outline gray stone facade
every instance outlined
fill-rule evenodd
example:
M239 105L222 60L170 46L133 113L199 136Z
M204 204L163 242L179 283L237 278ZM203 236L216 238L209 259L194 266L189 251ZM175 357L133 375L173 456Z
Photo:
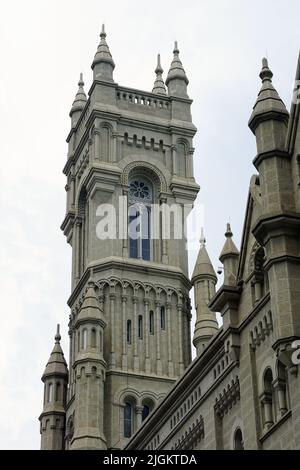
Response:
M93 82L87 98L82 77L70 114L71 130L68 136L68 156L64 171L66 176L67 211L61 228L72 248L72 291L68 303L71 310L69 326L69 372L61 350L59 333L42 379L45 385L43 411L41 417L41 449L165 449L300 448L300 379L297 366L291 362L292 342L300 336L300 249L299 232L300 220L299 171L300 133L298 128L299 104L293 104L290 116L271 83L272 74L265 59L261 75L263 84L249 123L256 137L258 153L254 161L258 174L251 179L241 250L236 249L229 224L226 231L226 241L220 257L224 267L224 285L215 292L216 278L203 238L191 282L188 277L188 259L185 238L163 238L164 219L160 217L157 237L136 242L127 235L100 237L99 230L105 207L115 207L114 223L119 234L137 201L144 197L150 214L153 205L191 207L199 190L193 171L193 140L196 130L191 117L191 101L187 93L188 80L179 57L178 46L175 42L174 55L165 84L159 56L153 91L149 92L119 86L113 79L114 62L106 41L106 34L103 27L100 42L92 64ZM193 285L197 317L193 341L197 351L197 358L191 363L191 312L189 292ZM218 328L216 311L222 314L223 326ZM182 210L181 226L185 224L186 211Z
M216 277L208 256L203 239L193 277L197 315L194 343L197 348L197 357L178 380L169 393L127 445L125 449L300 449L300 381L299 366L293 357L297 349L292 343L299 338L300 314L300 173L299 168L300 137L299 120L300 106L295 92L290 114L286 109L272 83L272 73L265 58L261 73L262 85L248 125L257 139L257 155L253 162L258 172L251 179L240 253L233 242L231 228L227 226L225 244L220 256L224 269L224 285L214 294ZM216 332L212 312L220 312L223 320L223 326ZM296 85L300 78L300 59L296 77Z

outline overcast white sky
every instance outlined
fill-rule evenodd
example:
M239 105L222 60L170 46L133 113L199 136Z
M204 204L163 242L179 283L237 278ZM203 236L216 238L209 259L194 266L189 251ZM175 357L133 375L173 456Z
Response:
M0 358L0 448L38 449L40 442L38 417L42 409L42 385L40 378L52 348L56 322L61 322L64 349L67 356L67 332L68 310L66 302L70 292L70 250L59 228L65 213L65 179L62 173L67 151L65 140L70 127L68 114L76 91L79 72L83 72L87 91L91 84L92 74L90 66L98 44L101 23L106 22L107 40L116 65L114 77L119 84L151 91L153 85L156 54L160 51L165 77L172 58L173 41L178 40L181 58L190 82L189 95L194 99L193 118L198 131L195 141L195 176L201 187L199 202L205 204L205 229L208 249L215 266L219 265L218 256L224 242L225 223L230 219L237 245L240 240L249 181L255 170L251 162L255 155L255 142L247 123L260 86L258 75L262 57L267 53L274 76L274 84L289 108L299 46L300 0L212 0L158 1L34 0L1 2L0 29L0 133L0 209L1 213L0 242L1 329ZM191 253L191 269L196 253Z

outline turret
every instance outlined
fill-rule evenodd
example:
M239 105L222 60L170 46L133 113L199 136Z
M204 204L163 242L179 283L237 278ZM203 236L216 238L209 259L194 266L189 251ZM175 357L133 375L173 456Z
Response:
M163 70L161 66L160 59L160 54L158 54L157 59L157 66L155 70L156 75L156 79L152 90L152 93L164 95L166 95L166 89L162 76Z
M265 57L262 61L262 69L260 73L260 77L262 81L262 85L251 116L249 122L249 127L256 136L258 153L274 150L284 150L285 148L287 125L289 114L284 104L273 85L272 82L273 73L269 68L267 59Z
M287 123L288 125L289 114L284 104L272 83L273 72L269 69L267 58L262 61L263 65L260 75L262 81L262 85L252 112L249 122L250 129L255 134L257 146L257 155L253 162L260 175L263 213L275 213L283 210L294 211L294 200L292 182L290 157L286 149Z
M61 338L58 324L55 339L55 344L42 377L44 384L44 396L43 411L40 416L41 450L64 450L65 419L65 414L66 394L68 379L68 373L67 366L60 343Z
M227 228L225 234L226 240L219 258L224 267L224 285L235 285L238 268L239 252L232 238L233 234L229 223L227 223Z
M102 26L102 30L100 34L101 39L91 67L93 71L93 76L94 80L100 80L104 81L113 82L113 71L115 67L115 64L106 41L106 34L104 24Z
M192 283L194 287L194 293L196 313L196 321L193 342L194 345L197 350L197 355L200 355L203 350L212 337L218 330L218 324L216 318L216 314L209 309L208 305L210 301L215 294L215 288L217 280L217 277L206 249L204 236L202 231L200 243L200 248L192 278Z
M166 81L166 85L168 88L168 94L171 96L180 96L188 99L187 90L187 86L189 82L186 75L179 56L179 51L178 46L176 40L175 45L173 52L174 56L168 74Z
M87 98L83 87L84 87L83 75L81 72L80 77L78 84L79 88L71 108L69 115L71 118L71 125L73 129L76 125L83 109L84 109L86 102L87 102Z
M103 357L103 337L106 324L102 310L100 309L98 300L94 289L94 285L91 281L88 286L82 306L75 322L75 330L77 345L77 353L73 367L75 371L76 381L76 408L77 412L74 425L74 435L71 442L71 449L106 449L106 441L103 428L104 388L105 377L107 365Z

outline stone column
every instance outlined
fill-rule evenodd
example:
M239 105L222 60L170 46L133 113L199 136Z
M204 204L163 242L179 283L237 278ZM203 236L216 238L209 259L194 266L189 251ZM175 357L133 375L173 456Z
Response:
M93 156L95 161L99 161L100 159L100 131L99 129L95 129L94 132L94 151Z
M264 392L262 396L261 397L261 403L263 404L264 414L264 429L267 430L274 424L273 414L272 399L272 394L270 393Z
M177 154L177 149L176 145L172 145L171 147L172 161L173 175L176 176L178 172Z
M194 175L193 162L194 148L190 148L188 151L187 160L187 164L186 173L188 178L193 178Z
M151 372L151 365L149 353L149 299L144 299L144 303L145 319L144 323L145 339L145 370L146 374Z
M138 430L141 426L142 422L142 418L143 406L138 406L138 404L135 408L136 418L136 430Z
M171 377L175 376L174 375L174 367L172 359L172 335L171 308L171 302L167 302L166 305L167 328L168 349L168 375Z
M155 320L156 326L156 350L157 370L157 375L162 375L162 369L161 354L160 341L161 337L160 324L160 304L161 306L160 300L156 300L155 304L156 308L156 316Z
M182 335L183 331L183 323L182 325L183 319L183 307L182 303L178 303L177 306L178 322L179 338L178 342L179 366L179 373L182 374L184 370L183 351L183 339Z
M127 344L127 321L126 310L127 296L123 295L122 296L122 339L123 343L122 360L122 369L126 370L128 369L128 365Z
M110 363L110 367L112 367L112 368L116 366L115 351L115 327L116 329L115 320L115 293L110 293L110 306L111 326L110 330L111 334L111 349L110 353L111 353Z
M111 157L111 161L112 163L116 162L117 158L117 142L118 134L117 132L113 132L112 135L112 140Z
M133 361L133 367L134 371L139 371L139 365L138 348L137 350L138 343L137 324L138 320L137 309L138 298L137 296L133 296L133 307L134 313L133 318L133 335L132 339L133 343L133 350L134 354Z
M128 242L128 189L123 189L122 196L123 194L123 198L126 197L127 201L126 205L122 203L122 209L124 212L122 219L122 232L124 239L123 237L123 242L122 251L123 257L128 257L129 255ZM119 223L121 222L121 218L119 214ZM123 219L126 218L126 220Z
M80 279L80 252L81 246L80 233L82 225L82 219L79 217L77 217L75 223L75 273L75 277L77 281Z
M274 383L274 388L277 393L278 398L278 402L280 414L282 416L287 412L287 408L286 389L286 384L284 380L278 378Z
M167 239L165 238L167 230L167 223L166 218L162 212L160 219L161 233L161 260L163 264L168 264L168 246ZM168 198L164 197L160 199L160 204L162 205L167 203L167 199Z

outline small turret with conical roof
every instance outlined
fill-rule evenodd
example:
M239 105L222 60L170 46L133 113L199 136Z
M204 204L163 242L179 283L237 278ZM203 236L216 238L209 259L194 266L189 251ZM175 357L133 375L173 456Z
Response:
M94 80L100 80L113 82L113 71L115 67L115 64L106 41L106 36L105 27L103 23L100 35L101 39L91 67L93 71L94 76Z
M238 267L239 251L236 246L232 238L233 236L231 229L230 223L227 223L227 226L225 234L226 240L219 258L224 267L224 285L233 285L236 283L236 279Z
M79 88L76 95L69 114L71 118L72 122L72 127L76 127L75 126L87 101L87 98L83 87L84 87L83 75L84 74L80 73L80 78L78 84Z
M216 314L209 309L208 305L210 301L215 294L215 288L217 280L217 277L206 249L204 235L202 230L200 242L200 248L199 252L192 277L192 283L194 287L194 293L196 313L196 320L193 343L197 351L197 355L200 355L203 350L212 337L218 330L218 324L216 318Z
M262 69L260 73L260 77L262 81L262 85L252 112L249 122L249 127L256 136L258 153L278 149L284 150L285 146L286 136L289 114L282 100L272 83L273 74L269 67L267 58L263 58L262 63Z
M76 378L76 408L78 411L74 425L74 435L71 442L71 449L106 449L106 440L104 434L103 412L104 404L104 385L107 365L103 357L103 350L104 330L106 323L103 312L100 308L98 299L95 292L95 285L91 280L88 284L84 300L75 322L75 331L77 338L77 354L73 366Z
M156 79L152 90L152 93L164 95L166 95L166 89L163 78L162 77L163 70L161 66L160 58L160 54L158 54L157 59L157 66L155 70L156 75Z
M181 61L179 57L179 51L177 42L176 40L173 52L174 56L168 74L166 81L166 85L168 88L168 93L171 97L172 95L176 96L181 96L186 98L188 97L187 92L187 86L189 82L184 69Z
M66 395L68 379L68 369L60 343L61 338L60 334L59 325L57 325L57 331L55 337L55 344L42 377L44 384L44 398L43 411L40 416L41 450L60 450L64 449L65 419L65 413Z

